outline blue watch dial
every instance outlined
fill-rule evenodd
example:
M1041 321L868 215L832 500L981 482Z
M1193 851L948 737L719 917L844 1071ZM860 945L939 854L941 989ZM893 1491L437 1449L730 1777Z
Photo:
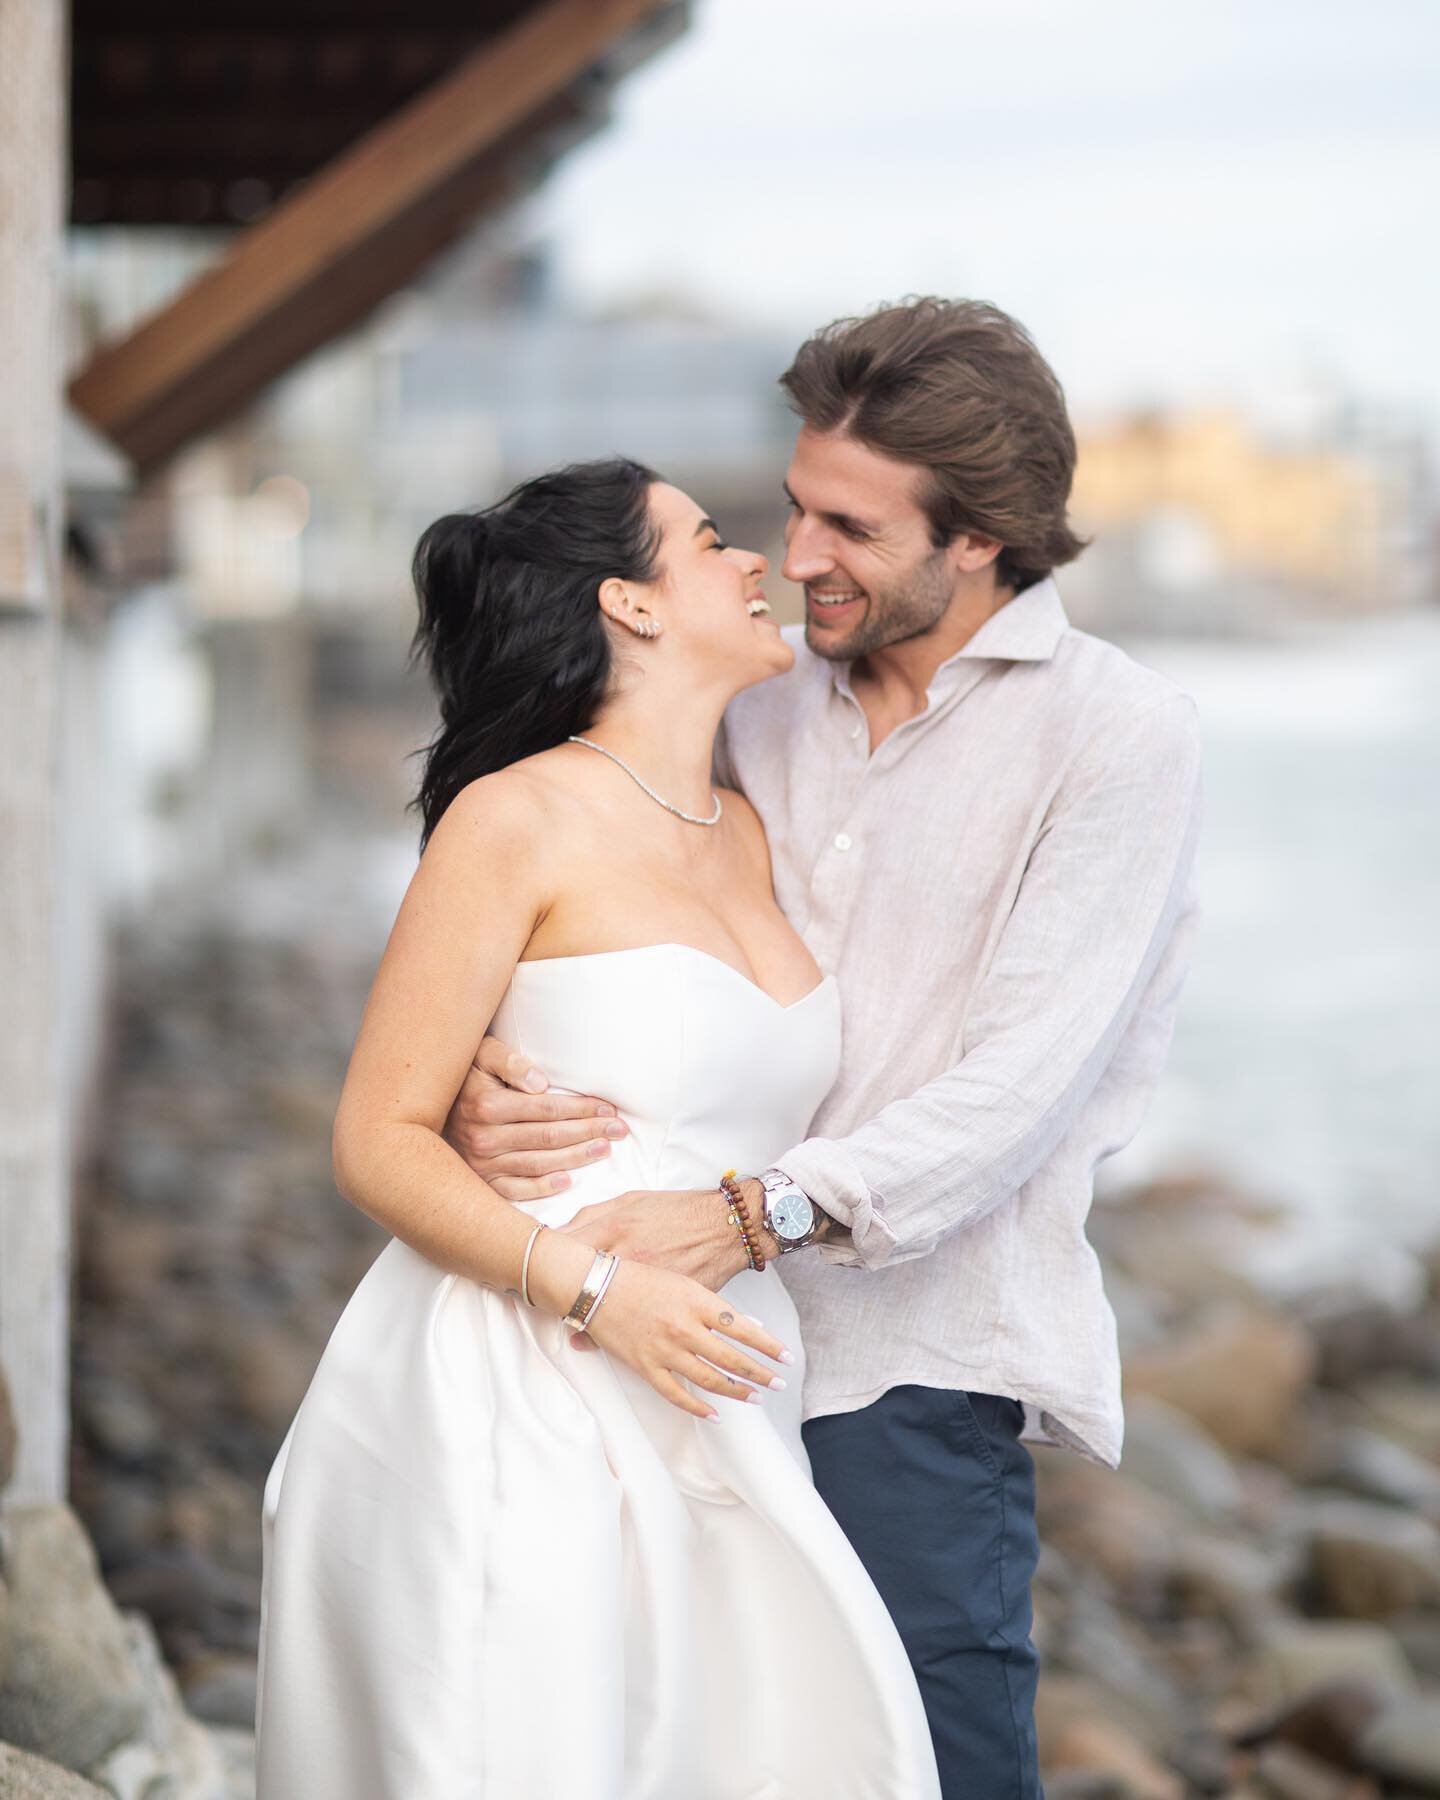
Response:
M777 1236L786 1241L805 1237L814 1225L815 1211L810 1199L800 1190L794 1187L781 1191L772 1198L770 1208L770 1224Z

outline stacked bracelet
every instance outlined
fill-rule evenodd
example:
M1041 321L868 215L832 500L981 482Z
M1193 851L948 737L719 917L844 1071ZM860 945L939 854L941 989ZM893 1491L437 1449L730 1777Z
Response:
M758 1272L766 1268L766 1258L760 1248L757 1236L750 1224L746 1212L744 1196L737 1179L735 1169L730 1169L721 1176L719 1186L728 1203L728 1218L738 1231L745 1247L749 1268Z
M603 1300L621 1260L610 1252L597 1251L583 1285L569 1312L564 1317L563 1322L577 1333L587 1329L590 1321Z

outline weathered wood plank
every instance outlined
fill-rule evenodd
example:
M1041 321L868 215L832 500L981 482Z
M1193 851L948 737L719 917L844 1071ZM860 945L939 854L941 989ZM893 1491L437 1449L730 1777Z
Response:
M156 464L196 433L216 424L263 386L399 286L511 180L504 157L557 104L579 114L587 103L576 86L607 53L653 15L673 10L658 0L547 0L327 166L240 238L233 252L122 343L99 351L71 384L72 399L142 469Z

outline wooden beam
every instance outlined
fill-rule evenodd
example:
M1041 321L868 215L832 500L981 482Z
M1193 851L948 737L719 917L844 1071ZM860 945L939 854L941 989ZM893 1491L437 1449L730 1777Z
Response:
M144 471L238 410L263 387L399 287L482 208L505 196L516 178L505 164L542 129L571 129L588 104L583 77L651 17L674 9L660 0L548 0L340 156L240 237L233 252L119 344L99 349L70 385L72 402Z

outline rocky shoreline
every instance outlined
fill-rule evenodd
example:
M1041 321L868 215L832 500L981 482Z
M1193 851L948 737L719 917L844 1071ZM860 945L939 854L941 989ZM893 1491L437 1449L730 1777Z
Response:
M330 1117L377 950L364 931L271 941L174 921L134 934L123 950L104 1143L82 1189L74 1349L73 1507L0 1509L0 1796L107 1794L118 1800L232 1800L252 1793L261 1484L333 1324L385 1235L334 1193L329 1170ZM1417 1262L1411 1293L1378 1295L1360 1279L1279 1300L1255 1277L1249 1250L1294 1226L1200 1172L1097 1206L1091 1229L1120 1321L1127 1379L1126 1458L1117 1474L1062 1452L1038 1451L1043 1554L1035 1595L1043 1669L1039 1722L1048 1800L1372 1800L1440 1794L1440 1251ZM0 1405L0 1478L8 1472Z

